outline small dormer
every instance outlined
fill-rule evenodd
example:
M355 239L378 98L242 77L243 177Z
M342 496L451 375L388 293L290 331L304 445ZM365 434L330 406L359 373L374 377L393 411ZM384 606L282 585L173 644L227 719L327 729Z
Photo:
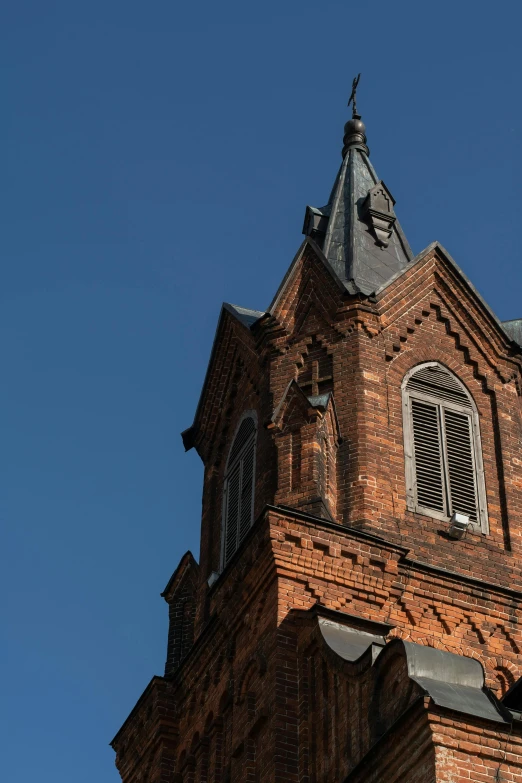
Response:
M383 249L388 247L393 228L396 218L394 211L395 200L382 180L381 179L369 192L362 204L360 209L361 217L367 224L375 239L375 243Z
M307 206L306 209L302 232L305 236L309 236L321 247L322 247L327 228L329 217L329 211L326 207L318 208Z

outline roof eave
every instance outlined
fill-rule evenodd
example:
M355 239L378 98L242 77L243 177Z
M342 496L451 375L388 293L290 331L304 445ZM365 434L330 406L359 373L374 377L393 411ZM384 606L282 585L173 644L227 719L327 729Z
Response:
M197 424L210 374L217 348L219 335L226 313L232 316L247 331L251 334L251 328L244 323L235 311L233 306L228 303L224 302L221 307L215 334L203 383L192 425L181 433L182 438L185 451L188 451L194 447L197 433ZM261 312L259 311L250 311L253 312Z

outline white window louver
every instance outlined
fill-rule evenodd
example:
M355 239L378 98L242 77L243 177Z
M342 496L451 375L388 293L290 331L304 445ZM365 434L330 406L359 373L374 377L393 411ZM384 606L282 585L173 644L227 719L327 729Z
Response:
M248 415L241 423L235 438L230 452L224 486L224 533L223 562L224 566L229 562L250 529L253 517L254 483L256 435L256 425L254 419Z
M487 517L485 505L485 494L477 416L472 400L463 386L450 372L440 365L433 363L420 368L409 377L405 387L405 441L407 461L409 507L420 512L446 518L457 512L468 515L475 526L487 532Z

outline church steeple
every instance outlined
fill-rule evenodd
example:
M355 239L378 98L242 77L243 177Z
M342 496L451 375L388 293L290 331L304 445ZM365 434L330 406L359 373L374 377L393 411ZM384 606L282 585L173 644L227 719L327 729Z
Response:
M405 267L412 260L413 255L395 214L394 207L395 202L389 190L376 173L369 159L369 151L366 141L366 129L355 106L355 90L358 79L354 83L350 101L354 104L352 118L345 124L342 155L343 160L327 205L321 208L307 207L303 233L312 237L321 247L331 266L350 292L368 295L374 292Z

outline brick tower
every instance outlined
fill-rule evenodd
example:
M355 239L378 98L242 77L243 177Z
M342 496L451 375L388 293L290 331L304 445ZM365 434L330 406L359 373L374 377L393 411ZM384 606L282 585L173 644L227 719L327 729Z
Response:
M223 304L205 382L192 426L182 434L186 449L195 448L205 465L200 563L186 552L162 594L170 609L165 675L154 676L112 743L123 783L205 783L264 782L324 783L522 781L522 320L500 323L444 248L437 241L414 258L396 216L394 199L371 165L363 123L356 111L345 127L343 161L326 207L306 209L303 242L267 312Z

